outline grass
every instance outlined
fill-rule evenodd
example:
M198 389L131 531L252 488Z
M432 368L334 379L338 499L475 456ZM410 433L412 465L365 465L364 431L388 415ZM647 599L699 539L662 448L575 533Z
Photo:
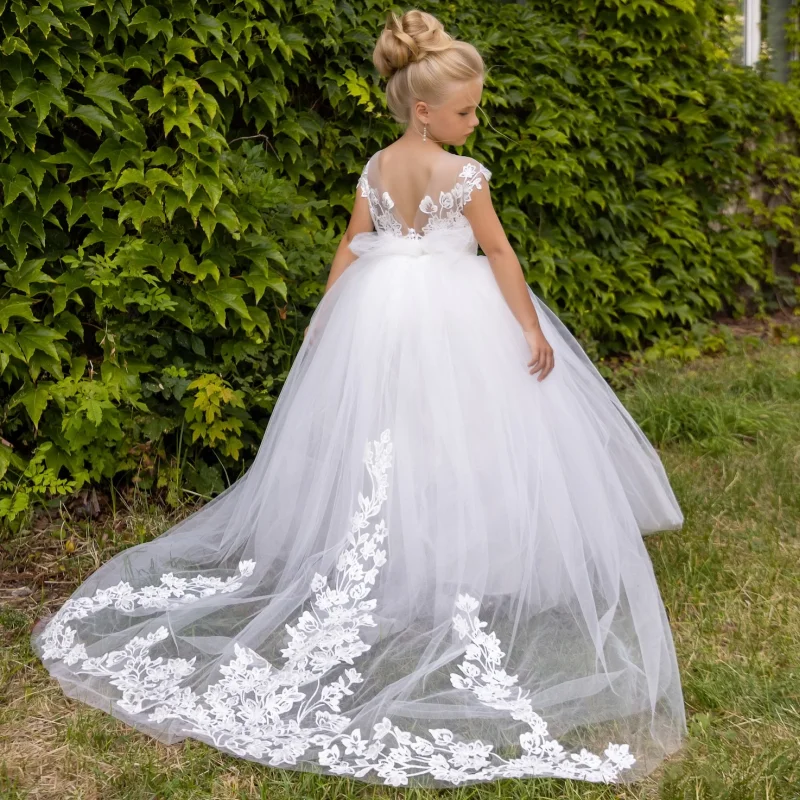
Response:
M698 358L685 365L669 360L643 366L619 390L623 401L660 451L687 520L682 531L649 535L646 540L669 616L680 664L690 732L685 747L645 780L628 786L541 779L512 780L439 791L402 790L332 777L272 769L229 756L191 739L172 747L163 746L104 714L65 698L30 650L29 627L45 608L55 608L81 580L116 550L154 536L191 509L185 508L171 518L140 495L109 519L98 537L98 524L72 519L60 524L36 524L25 535L2 543L3 566L0 602L0 798L18 799L147 800L170 798L355 800L401 798L412 800L508 800L526 798L605 800L800 800L800 374L800 347L737 337L722 356Z

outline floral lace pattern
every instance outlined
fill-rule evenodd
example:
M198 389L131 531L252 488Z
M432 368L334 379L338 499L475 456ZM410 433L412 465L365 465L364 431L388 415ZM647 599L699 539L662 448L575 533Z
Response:
M152 710L147 720L158 723L174 718L186 724L181 730L236 755L250 757L273 766L314 760L329 773L362 777L373 771L388 785L401 786L422 775L454 785L506 777L549 776L600 782L614 781L636 761L626 744L609 743L602 757L584 749L570 754L548 734L546 722L533 710L528 691L517 687L518 678L499 667L504 653L495 634L481 630L487 625L475 613L480 601L466 593L457 595L453 625L460 638L469 640L457 672L450 672L451 684L487 706L508 712L511 718L525 722L529 729L518 738L522 756L506 759L498 754L490 742L461 740L448 728L428 728L430 736L419 736L394 725L387 716L363 734L342 711L343 701L364 678L354 666L345 667L335 678L330 674L371 648L360 637L361 628L377 625L371 614L378 601L368 598L387 553L380 546L388 534L384 518L372 523L386 499L393 445L387 428L377 441L367 443L364 459L373 489L368 497L358 493L359 510L352 516L346 545L337 558L333 579L316 572L310 586L315 598L293 625L286 625L290 640L281 652L286 662L279 669L250 648L234 641L234 658L219 667L221 678L200 694L180 683L195 671L194 660L149 658L149 649L167 637L166 627L130 640L124 648L90 659L67 622L112 606L130 611L134 606L165 608L177 598L182 602L219 591L232 592L254 571L254 561L240 561L238 576L226 579L161 577L162 585L134 591L125 583L96 592L92 597L67 602L47 629L44 659L61 659L67 664L83 663L75 672L107 677L122 693L114 702L129 713L141 713L145 701Z
M84 645L75 641L76 631L68 623L112 606L119 610L129 612L136 607L162 609L170 608L172 598L179 598L179 602L188 603L220 592L225 593L232 592L241 587L243 579L253 574L255 561L240 561L236 574L225 579L214 576L196 576L190 579L177 577L170 573L161 575L161 586L148 585L135 592L129 583L123 581L113 586L99 590L93 596L68 599L46 626L43 636L43 659L62 659L68 666L88 657Z
M435 230L468 227L469 222L463 213L464 206L469 200L474 189L480 189L482 176L489 180L492 174L483 164L467 162L463 167L455 184L450 191L440 191L437 204L426 194L419 206L419 210L428 215L428 219L419 232L410 227L405 237L417 239ZM403 224L392 211L395 205L389 193L385 191L380 195L377 189L370 185L367 177L369 162L364 167L357 184L362 196L367 198L375 230L403 237Z

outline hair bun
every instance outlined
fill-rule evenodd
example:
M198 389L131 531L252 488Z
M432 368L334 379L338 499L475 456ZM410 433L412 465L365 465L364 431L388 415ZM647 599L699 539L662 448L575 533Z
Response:
M453 39L445 30L441 22L431 14L414 8L398 18L393 11L388 13L386 24L379 37L373 53L373 61L378 71L383 77L388 78L411 63L422 60L432 53L440 52L447 49L452 45Z

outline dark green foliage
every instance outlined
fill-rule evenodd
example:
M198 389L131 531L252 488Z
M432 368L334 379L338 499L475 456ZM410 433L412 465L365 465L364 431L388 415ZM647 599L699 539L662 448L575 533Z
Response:
M180 480L202 494L215 494L253 457L308 318L322 294L329 264L353 203L357 176L368 156L401 132L385 111L371 55L388 7L375 2L220 0L0 0L0 186L0 431L0 519L16 525L33 503L69 494L85 484L119 480L175 489ZM722 18L730 6L723 2L488 2L423 3L451 32L476 44L488 64L481 125L468 149L493 171L492 195L529 282L597 356L648 343L721 309L744 312L743 284L763 310L776 280L771 254L797 251L797 91L731 65ZM751 187L764 177L766 189L751 199ZM781 286L795 303L789 274Z

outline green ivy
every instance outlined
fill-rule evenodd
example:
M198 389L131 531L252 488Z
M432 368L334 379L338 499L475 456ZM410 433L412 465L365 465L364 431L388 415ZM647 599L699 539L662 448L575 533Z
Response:
M0 521L17 528L34 505L58 502L84 485L122 479L174 495L176 475L197 493L212 496L252 459L314 307L322 295L330 262L352 206L358 174L369 156L401 133L386 111L371 52L388 10L382 3L321 0L0 0L0 188ZM532 288L556 310L595 358L657 341L720 310L736 313L767 308L781 287L796 304L795 287L776 283L772 257L778 248L797 250L798 90L732 64L725 18L731 3L645 0L495 2L421 3L482 52L488 65L480 125L468 150L492 169L495 204ZM763 181L771 194L751 195Z

